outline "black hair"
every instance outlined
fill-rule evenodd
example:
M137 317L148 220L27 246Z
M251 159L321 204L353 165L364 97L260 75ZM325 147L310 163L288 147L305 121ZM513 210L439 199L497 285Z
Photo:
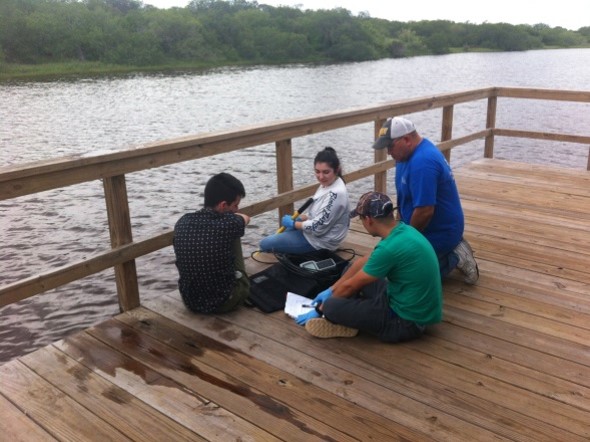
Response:
M318 162L322 162L326 163L335 171L336 175L342 178L342 170L340 161L336 153L335 149L327 145L322 151L318 152L314 160L314 165L318 163Z
M221 202L225 201L229 204L235 201L239 197L245 197L246 193L243 185L240 180L239 180L230 174L222 172L210 178L205 186L204 197L204 205L209 208L213 208Z

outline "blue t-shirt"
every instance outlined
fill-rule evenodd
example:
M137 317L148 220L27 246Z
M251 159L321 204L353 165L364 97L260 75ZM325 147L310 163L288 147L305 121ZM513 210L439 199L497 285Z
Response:
M396 163L396 173L395 180L397 195L397 201L402 220L409 225L413 211L416 207L435 206L433 217L423 233L430 242L438 256L451 252L462 239L464 228L464 216L456 184L451 168L443 155L439 150L430 140L424 138L407 161Z

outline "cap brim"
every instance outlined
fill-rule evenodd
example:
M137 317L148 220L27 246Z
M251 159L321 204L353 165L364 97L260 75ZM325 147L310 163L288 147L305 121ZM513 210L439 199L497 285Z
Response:
M356 209L354 209L349 212L349 216L350 218L354 218L359 215L359 214Z
M391 138L385 136L383 137L379 137L374 143L372 147L376 150L383 149L389 147L392 141Z

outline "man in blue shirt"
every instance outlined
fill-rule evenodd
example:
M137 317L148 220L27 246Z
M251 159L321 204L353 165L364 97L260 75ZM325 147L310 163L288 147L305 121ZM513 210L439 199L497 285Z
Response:
M419 230L429 240L438 255L441 277L446 277L455 267L463 273L465 282L475 284L479 277L478 267L469 244L463 237L464 225L464 216L456 184L450 166L438 148L429 140L420 136L411 121L401 117L387 119L381 130L372 148L379 149L387 148L388 153L396 162L396 172L395 181L399 211L403 221Z

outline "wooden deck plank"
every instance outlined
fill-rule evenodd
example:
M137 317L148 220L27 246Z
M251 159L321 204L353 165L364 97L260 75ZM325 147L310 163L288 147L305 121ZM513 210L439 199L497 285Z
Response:
M493 202L501 205L526 206L529 210L534 209L541 213L547 213L567 211L581 219L586 219L590 213L590 207L587 196L572 193L568 187L557 187L548 182L541 193L540 188L524 184L517 184L509 181L487 180L485 186L481 186L484 176L470 176L466 174L462 175L456 172L456 180L460 189L462 198L467 198L472 200Z
M394 423L376 414L361 410L346 401L319 388L315 388L295 377L271 365L258 360L239 350L233 349L199 333L145 309L138 309L126 315L119 315L117 319L158 339L177 344L176 349L204 360L206 364L224 372L239 374L240 380L272 397L279 399L291 408L298 408L301 412L314 416L321 416L325 423L337 423L338 430L359 439L378 440L396 433L408 438L414 438L419 434L409 431L402 426L395 427Z
M115 320L110 320L88 330L91 335L159 372L201 396L206 397L228 410L243 417L261 428L265 428L280 438L294 440L332 440L345 441L354 439L336 429L325 424L317 418L288 407L283 403L242 382L239 378L239 373L231 376L204 363L193 357L180 352Z
M365 361L368 365L364 369L379 367L388 372L388 376L392 374L400 378L404 378L416 383L428 384L435 389L457 391L463 391L474 396L480 397L481 393L479 383L482 379L473 375L468 369L465 373L458 373L457 367L451 367L444 362L434 359L425 360L422 356L415 357L414 347L422 345L418 342L407 345L385 346L370 336L366 340L355 342L340 340L333 345L340 349L339 356L346 354L345 360L337 364L349 364L355 361ZM492 389L485 394L485 401L499 404L508 411L516 398L516 402L528 399L533 404L531 409L527 409L527 413L534 413L534 407L541 406L539 398L534 396L530 397L527 392L517 391L505 385L491 381L486 381L485 386ZM314 356L319 358L326 345L304 334L304 339L311 340L311 344L303 345L307 350L312 344L317 344L318 348ZM536 421L532 426L536 432L541 433L543 425ZM579 422L572 421L578 431L583 432ZM546 410L552 409L556 405L547 403ZM554 436L552 428L547 428L548 434ZM447 380L444 372L453 373ZM514 398L510 397L510 392L514 394ZM390 361L397 361L393 365ZM244 315L240 315L240 321Z
M541 275L546 275L555 279L559 279L559 284L567 285L569 281L577 282L584 287L588 287L589 281L588 273L567 268L562 266L560 262L551 261L550 257L541 256L540 258L543 262L530 261L526 254L517 253L522 256L514 256L510 254L510 249L495 249L493 240L478 237L476 241L470 236L470 242L473 243L476 258L495 262L499 264L507 264L512 267L520 269L524 271L529 270L533 271Z
M538 187L542 189L549 188L553 190L560 189L569 192L575 191L590 198L590 174L580 173L580 170L560 167L549 167L544 165L489 159L480 159L471 163L466 167L461 169L461 175L475 176L481 179L490 180L497 180L508 183L515 183Z
M413 397L407 397L407 384L398 385L399 379L387 369L379 370L362 359L345 357L346 351L338 351L338 357L332 351L326 352L327 341L312 339L302 327L297 326L281 312L265 315L252 309L217 317L196 315L179 308L179 300L166 297L153 304L160 313L192 329L197 329L205 335L248 353L270 364L281 367L295 376L337 395L400 424L412 427L430 436L436 435L440 438L453 440L494 439L493 433L489 433L479 426L460 422L462 418L448 414L446 410L448 403L436 410L423 403L425 397L438 396L442 402L446 401L446 392L424 389L419 393L411 392ZM357 342L360 347L365 344L365 340ZM462 409L456 414L464 414L466 410ZM264 320L264 328L259 327Z
M462 198L462 205L469 220L472 214L479 215L486 217L496 217L518 225L526 225L530 222L536 224L545 225L551 228L555 226L567 229L566 237L570 231L572 235L583 234L588 232L587 223L587 219L572 218L567 212L556 211L544 213L529 209L527 206L519 206L503 205L496 203ZM502 234L502 230L498 230L498 234Z
M545 353L537 349L523 347L518 344L481 332L475 327L471 326L474 321L474 317L459 311L449 310L444 318L449 320L445 322L445 327L438 327L436 331L436 337L472 350L485 353L486 358L496 358L505 360L525 368L536 370L540 370L548 376L558 380L562 380L587 387L588 379L586 375L587 368L574 361L568 361ZM589 397L585 397L580 400L588 401ZM553 369L559 367L558 372Z
M521 297L541 301L566 308L574 312L588 314L590 307L590 298L588 285L577 281L560 279L551 275L541 274L529 269L522 269L513 267L506 264L486 260L479 258L480 277L477 286L499 290L504 293L517 294Z
M84 438L161 440L165 433L176 439L209 440L460 440L581 441L590 440L590 204L590 172L485 159L455 170L466 218L466 237L473 246L481 272L477 285L467 286L456 272L444 282L444 322L430 327L423 339L396 345L385 344L363 333L353 339L316 340L281 312L266 314L246 308L220 316L194 315L185 309L177 293L143 301L143 306L0 367L0 416L13 423L0 423L0 431L11 435L30 431L31 440L79 440ZM361 255L369 253L378 239L370 237L355 220L344 246ZM275 260L272 254L259 254L260 262L248 258L247 271L254 274Z
M7 399L0 394L0 430L3 440L14 442L48 442L57 440L46 432L23 412Z
M49 433L58 439L75 441L84 440L96 440L111 441L132 440L110 424L88 410L37 374L30 370L19 359L0 366L0 393L21 408L27 417L38 423Z
M445 286L446 299L454 299L457 304L461 304L461 295L465 296L470 300L476 300L483 303L479 308L484 309L489 308L488 314L496 318L501 317L506 320L512 320L510 310L518 314L530 314L533 322L537 323L537 318L556 323L555 328L547 326L549 329L557 331L560 325L566 326L566 330L571 331L576 337L576 330L569 327L577 327L586 331L590 330L590 325L584 316L579 314L578 303L575 310L560 304L545 302L536 296L538 292L532 292L530 296L524 296L520 293L502 291L482 285L477 286L466 292L462 283L458 281L449 281ZM586 300L588 309L590 307L590 300ZM564 337L569 337L569 333L562 333ZM525 318L521 317L519 323L523 323ZM496 307L486 307L490 304Z
M564 230L564 221L556 220L555 225L550 225L545 221L539 220L530 212L519 211L523 218L521 221L511 216L507 217L505 213L483 213L480 206L477 211L467 208L465 212L470 221L466 231L493 236L503 239L534 244L552 249L558 248L578 253L590 254L586 247L590 248L590 232L586 229L577 229L569 226Z
M570 378L566 380L557 378L552 374L547 374L552 365L545 362L543 354L535 353L535 364L528 366L507 359L503 359L497 355L496 346L489 346L485 352L481 352L481 347L476 349L468 347L461 343L453 342L450 333L457 333L458 329L449 328L447 334L440 333L428 335L416 349L429 355L455 364L497 380L512 381L515 388L523 388L538 395L555 399L567 405L577 407L586 412L590 410L590 387L575 382ZM585 366L583 372L587 372Z
M166 416L157 412L131 394L107 381L94 373L88 368L74 361L55 348L47 347L38 351L34 356L25 356L20 360L37 374L100 418L110 423L121 432L134 440L144 440L148 438L156 438L162 440L169 438L180 441L204 440Z
M535 212L550 214L566 211L573 215L582 221L590 216L590 208L585 197L554 191L545 191L542 195L527 186L512 184L508 187L505 183L500 183L488 181L483 189L472 190L481 180L477 178L473 178L465 176L457 176L457 182L461 189L472 189L467 191L461 190L461 195L477 201L494 201L498 204L520 207L525 201L528 210L532 213L533 207Z
M260 344L256 346L256 350L260 351L264 344L271 348L266 355L260 354L256 357L263 358L269 362L275 360L277 353L282 356L286 354L290 355L299 348L305 348L308 353L312 347L318 346L317 352L311 356L320 358L321 354L325 353L324 341L319 342L302 333L304 340L311 341L305 344L296 344L296 339L290 331L294 326L296 331L301 331L289 320L285 325L285 319L279 319L277 314L267 315L267 321L272 319L280 321L280 325L276 326L276 330L272 335L275 340L281 341L282 337L285 341L289 341L294 348L289 351L278 351L269 343L260 343L264 340L264 336L250 336L244 337L243 347L254 341ZM212 336L216 336L216 330L222 330L229 335L233 337L238 336L240 340L246 333L245 328L232 328L235 326L249 327L248 333L255 333L256 328L260 321L254 313L247 312L247 314L225 316L224 319L230 321L235 318L236 322L231 327L227 325L220 325L220 318L215 318L214 322L216 325L207 324L204 328L211 330ZM350 367L346 370L353 372L356 377L365 376L368 371L375 371L375 366L367 366L363 367L357 372L349 366L354 361L357 365L359 360L366 361L372 361L371 351L361 356L355 357L351 360L339 361L333 361L331 365L338 366L345 366ZM494 414L487 404L482 407L486 410L482 418L495 418L505 426L507 422L513 421L514 412L509 410L506 411L505 407L492 407L498 410L502 408L504 415L500 418ZM393 380L389 377L394 376L396 380L402 378L409 373L415 372L416 368L411 364L393 373L387 373L388 380L383 382L383 387L390 387ZM179 314L185 318L183 319L175 315L175 320L185 322L190 326L191 322L195 323L194 315L188 313L184 314L176 308L172 307L170 311L173 315ZM386 361L383 365L387 367L387 371L393 370L393 367L389 365L391 360L402 361L406 364L407 355L396 354L396 357L389 359L385 357ZM531 421L529 431L531 431L538 437L543 424L537 421ZM414 378L415 385L419 385L422 379L429 379L433 376L423 376L420 374ZM319 362L316 360L312 372L324 373L325 371L318 366ZM393 347L398 353L401 346L393 346L381 344L380 349L390 349ZM360 400L355 397L352 392L347 391L346 396L354 399L357 404ZM553 440L560 432L550 432L550 437L546 440ZM475 397L473 392L464 395L467 401ZM294 366L294 362L284 361L279 364L285 367L285 365ZM438 389L445 392L449 391L449 387L439 385ZM351 345L346 342L346 352L351 353ZM445 403L440 409L449 410L449 404ZM431 398L436 395L430 390L426 395ZM457 415L464 416L466 412L464 408ZM527 434L521 426L518 434ZM205 321L209 321L209 318L199 318L198 322ZM467 440L465 435L460 436L454 435L462 440ZM368 345L364 340L359 347L364 347ZM407 392L408 387L406 384L401 390ZM457 389L453 386L452 391L457 395ZM507 428L500 430L496 427L496 431L505 432ZM231 345L234 345L237 338L231 340ZM304 373L299 372L298 376L306 376ZM248 324L244 323L247 316L249 319ZM429 365L432 363L423 361L421 363ZM481 437L484 432L480 429L479 436ZM430 410L431 415L435 415L435 411ZM217 339L223 338L221 335L217 335ZM312 381L315 376L308 376ZM403 409L407 409L407 404L405 404ZM512 425L517 426L517 423L513 422ZM326 378L320 381L327 382ZM364 385L363 390L368 389ZM520 398L520 392L516 395ZM418 399L422 396L418 394ZM510 403L511 399L506 399ZM396 399L396 404L400 401ZM178 301L169 301L175 303ZM488 396L485 400L489 400ZM454 368L450 371L455 371ZM344 353L344 351L338 353Z
M536 332L555 338L555 346L561 350L563 355L577 351L583 351L588 340L590 328L588 324L572 325L571 323L552 318L543 317L540 311L526 312L509 305L498 303L492 298L487 297L478 299L471 296L471 292L467 295L450 291L445 292L445 301L447 305L472 312L484 317L501 320L503 324L509 324L526 327L527 331ZM590 364L590 355L580 354L577 361ZM548 305L546 311L546 316L557 315ZM536 303L530 302L534 306L545 307ZM547 348L549 344L545 342L543 347ZM582 317L577 322L583 323Z
M272 435L247 421L227 411L214 402L187 389L184 385L177 383L138 361L133 359L101 342L86 333L81 333L54 344L62 351L119 388L124 390L140 399L154 409L178 422L194 432L193 440L197 440L199 434L206 440L214 440L224 437L238 439L247 433L250 440L270 441L277 440Z

